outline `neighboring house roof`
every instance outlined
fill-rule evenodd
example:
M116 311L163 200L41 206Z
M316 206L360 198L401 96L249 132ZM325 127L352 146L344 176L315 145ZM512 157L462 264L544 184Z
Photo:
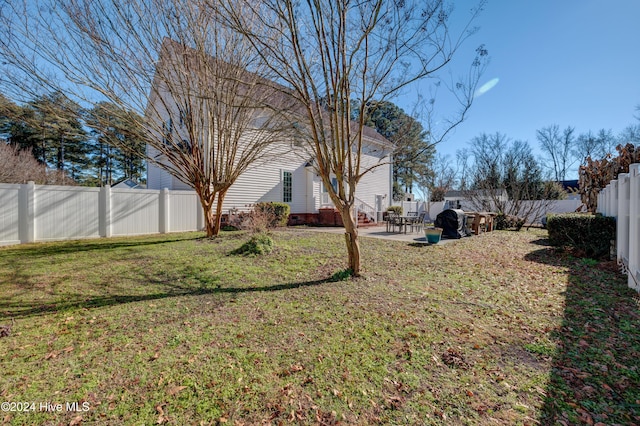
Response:
M507 199L508 197L507 191L504 189L492 191L488 190L470 190L466 191L450 190L445 193L445 200L460 200L468 198L468 196L472 194L478 197L488 198L496 196L503 199Z
M139 189L144 189L145 187L144 185L134 180L129 178L125 178L125 179L119 181L112 185L113 188L120 188Z
M571 193L571 192L575 192L579 190L579 182L576 178L576 180L565 180L557 182L560 183L565 191Z

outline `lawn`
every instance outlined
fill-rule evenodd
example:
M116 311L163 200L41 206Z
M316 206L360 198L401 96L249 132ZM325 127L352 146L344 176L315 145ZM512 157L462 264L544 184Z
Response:
M626 287L626 277L617 273L612 263L572 257L546 245L546 231L494 232L443 245L427 246L363 238L363 278L337 282L327 279L345 267L343 236L293 229L274 232L275 250L269 255L253 257L231 255L249 236L233 231L211 241L196 233L52 243L0 248L0 323L8 336L0 337L0 401L13 402L0 410L0 421L9 424L363 424L472 424L640 424L640 312L637 295Z

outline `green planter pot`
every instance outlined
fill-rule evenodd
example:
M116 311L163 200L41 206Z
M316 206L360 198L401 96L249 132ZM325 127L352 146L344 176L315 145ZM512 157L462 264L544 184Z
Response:
M432 244L436 244L440 241L442 232L442 228L437 228L434 227L430 228L425 228L424 232L428 243Z

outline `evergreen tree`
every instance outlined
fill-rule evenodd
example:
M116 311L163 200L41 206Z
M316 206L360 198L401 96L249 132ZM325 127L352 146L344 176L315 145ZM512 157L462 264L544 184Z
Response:
M16 143L22 148L30 148L37 160L54 169L65 172L74 180L82 180L88 161L88 153L87 134L80 119L81 110L78 104L72 101L59 91L38 97L23 107L23 114L16 124L22 127L21 132L16 132L13 136L20 136Z
M139 128L140 118L133 116L134 112L122 113L115 104L104 102L97 105L86 114L86 125L90 127L93 138L92 149L92 166L95 171L95 175L93 179L99 186L110 185L123 178L130 178L138 181L142 179L144 171L144 158L145 142L141 135L143 130Z
M428 144L428 133L416 119L407 114L399 107L391 102L384 101L382 102L370 102L365 109L367 114L366 125L373 127L382 135L395 145L393 170L394 186L394 199L402 198L405 193L412 193L415 185L425 176L431 173L430 166L435 154L435 146Z

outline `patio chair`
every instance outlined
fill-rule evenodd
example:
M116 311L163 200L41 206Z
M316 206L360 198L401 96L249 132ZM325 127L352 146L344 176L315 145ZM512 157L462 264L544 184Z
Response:
M423 212L418 215L418 216L417 220L412 224L412 233L415 228L419 232L420 232L424 229L425 223L430 223L432 222L429 216L429 212Z
M411 227L411 232L413 233L415 228L420 227L419 222L420 217L418 213L419 212L408 212L407 215L407 220L405 226L407 226L407 225Z
M395 227L396 225L400 225L399 219L400 221L400 219L399 215L395 212L390 211L387 213L386 226L386 231L389 232L391 227L393 233L394 231L395 233Z

